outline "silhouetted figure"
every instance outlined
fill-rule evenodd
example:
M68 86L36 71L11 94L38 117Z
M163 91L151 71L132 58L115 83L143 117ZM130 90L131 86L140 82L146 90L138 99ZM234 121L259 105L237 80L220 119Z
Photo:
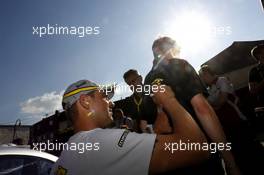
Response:
M250 93L256 97L257 101L255 105L255 106L259 107L260 106L264 107L264 45L258 45L253 48L251 52L252 57L256 59L258 61L258 65L252 68L249 73L249 89Z
M251 131L247 125L245 116L241 112L235 104L236 98L232 84L227 78L222 76L218 76L211 70L209 66L203 65L200 70L199 74L201 78L204 82L208 88L208 94L209 92L208 100L211 104L215 111L222 125L228 140L228 141L232 143L232 152L239 167L244 175L256 174L262 169L260 165L262 161L261 155L263 155L263 150L260 143L254 141L252 135Z
M152 49L154 57L152 70L148 74L145 79L145 84L150 85L156 82L161 84L165 84L171 86L181 104L193 117L203 130L206 135L207 135L210 142L222 143L226 143L226 139L220 123L215 113L203 95L207 91L202 84L199 77L193 67L185 60L180 58L180 49L175 40L169 37L162 37L157 39L153 42ZM207 174L222 174L224 173L221 166L220 159L217 154L215 154L213 160L206 162L208 163L195 168L192 167L187 170L193 170L188 174L200 174L204 175ZM229 174L235 175L239 174L239 170L238 170L233 157L230 151L221 151L221 154L224 159L226 163Z

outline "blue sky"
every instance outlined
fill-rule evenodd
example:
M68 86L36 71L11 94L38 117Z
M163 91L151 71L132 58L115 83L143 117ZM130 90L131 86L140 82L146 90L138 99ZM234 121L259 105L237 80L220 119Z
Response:
M182 55L197 69L203 63L230 45L235 41L264 39L264 14L259 0L225 0L221 1L215 0L136 0L132 1L126 0L109 0L41 1L37 2L32 0L1 0L0 5L0 57L1 61L0 68L1 83L0 124L14 124L16 119L20 118L23 124L31 124L39 120L46 114L52 114L54 110L60 108L60 99L64 89L71 83L80 79L89 79L102 84L112 82L123 83L122 76L125 71L131 68L137 69L144 77L151 68L152 57L151 46L154 39L163 34L170 34L177 40L177 36L185 42ZM52 35L41 37L33 34L33 27L49 25L64 26L98 26L101 32L97 35L89 35L82 37L71 35ZM195 36L201 36L194 41L184 38L194 32ZM201 16L193 21L186 20L189 13L195 14L194 18ZM189 30L178 30L184 25L193 22ZM210 36L204 29L202 24L210 24ZM119 93L115 96L116 100L126 95ZM199 20L203 22L194 23Z

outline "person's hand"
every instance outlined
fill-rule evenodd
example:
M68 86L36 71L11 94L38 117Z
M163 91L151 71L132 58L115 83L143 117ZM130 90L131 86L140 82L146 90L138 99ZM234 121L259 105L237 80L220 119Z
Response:
M153 100L158 106L162 106L167 102L169 101L167 100L174 98L174 93L170 87L165 85L160 85L159 87L158 85L158 89L154 92L153 90L153 97L152 95Z
M172 132L172 127L170 126L168 118L164 111L163 112L162 108L159 108L158 111L157 117L154 124L153 129L156 134L167 134Z

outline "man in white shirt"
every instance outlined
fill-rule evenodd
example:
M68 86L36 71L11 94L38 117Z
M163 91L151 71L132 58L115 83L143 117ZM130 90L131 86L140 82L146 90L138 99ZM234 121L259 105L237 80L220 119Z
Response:
M81 80L69 86L64 93L62 102L64 110L73 122L74 130L76 134L71 137L67 143L69 145L76 145L62 151L60 157L52 169L51 174L62 175L68 174L77 175L87 174L98 175L120 175L118 174L134 175L155 174L162 173L187 166L191 164L199 163L209 157L208 151L199 150L185 151L176 150L172 151L173 147L167 147L173 143L186 142L193 142L201 144L206 142L206 138L188 112L179 104L170 88L166 86L164 91L154 92L154 99L157 104L160 105L169 112L172 120L174 130L172 134L168 135L144 134L138 134L122 129L104 129L113 121L112 116L112 111L113 103L109 100L110 96L96 84L87 80Z

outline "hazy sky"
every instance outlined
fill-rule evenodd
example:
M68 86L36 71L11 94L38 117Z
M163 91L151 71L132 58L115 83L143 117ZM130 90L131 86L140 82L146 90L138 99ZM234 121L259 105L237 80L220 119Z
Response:
M23 124L31 124L39 120L46 114L52 114L56 109L60 109L61 95L66 87L71 83L80 79L89 79L103 84L112 82L123 83L122 74L130 68L138 69L144 77L150 69L153 57L151 49L152 41L161 35L169 34L181 45L183 57L189 61L196 69L203 63L230 45L235 41L264 39L264 14L259 0L137 0L82 0L68 1L62 0L58 1L8 0L0 0L0 7L0 71L1 81L0 124L14 124L16 119L20 118ZM40 27L48 27L48 25L55 27L67 27L73 30L71 34L53 34L40 36ZM89 33L82 38L82 27L91 27ZM114 99L120 99L124 94L118 93ZM34 34L34 29L38 30Z

